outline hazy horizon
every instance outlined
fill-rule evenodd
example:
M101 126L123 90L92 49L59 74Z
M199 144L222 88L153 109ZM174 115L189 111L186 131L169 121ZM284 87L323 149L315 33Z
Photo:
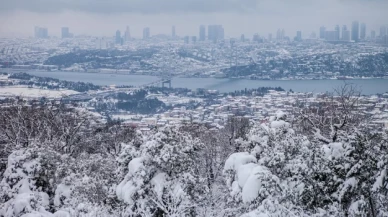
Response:
M77 1L73 0L39 0L34 2L25 0L0 0L2 7L0 11L0 37L26 37L33 36L34 26L48 27L49 36L60 36L62 27L69 27L71 32L77 35L86 35L110 37L114 35L116 30L124 31L126 26L130 26L131 37L141 37L143 28L151 27L151 35L160 34L171 34L171 26L176 25L176 34L180 36L191 35L198 35L199 25L220 24L224 26L226 37L239 37L242 33L249 37L256 33L266 37L270 33L275 34L277 29L285 29L286 35L293 37L297 30L301 30L305 39L314 31L318 36L319 27L323 25L332 30L335 25L347 25L350 29L351 22L355 20L367 24L367 35L374 29L378 36L380 25L388 25L388 13L384 13L388 7L388 1L380 0L327 0L323 1L313 0L297 0L293 1L281 0L169 0L162 1L146 0L113 0L108 2L101 0L94 1L88 0Z

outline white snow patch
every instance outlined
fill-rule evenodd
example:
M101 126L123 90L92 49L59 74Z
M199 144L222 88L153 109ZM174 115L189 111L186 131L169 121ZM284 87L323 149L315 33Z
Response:
M278 120L280 121L272 121L270 125L272 129L273 128L279 128L284 127L288 128L290 125L290 124L282 120Z
M251 174L252 170L258 165L253 163L247 163L249 164L241 165L237 170L237 178L239 186L242 188L245 184Z
M138 157L140 158L135 158L130 161L128 165L128 173L125 177L123 181L117 186L116 190L116 194L119 199L124 201L130 204L133 203L132 197L143 184L143 180L141 178L137 179L133 179L133 176L144 168L144 163L143 165L144 158L142 157Z
M64 198L70 198L72 191L72 186L67 184L59 184L55 191L54 204L54 205L58 207L62 205L61 203L61 199Z
M331 143L327 145L323 145L322 149L325 154L326 158L331 159L329 160L336 159L337 159L344 155L345 150L342 143Z
M77 91L69 90L56 90L46 89L34 88L30 88L26 86L8 86L4 87L0 87L0 96L5 97L10 97L19 96L29 98L37 98L41 97L52 98L59 98L67 96L74 94L78 94L78 92Z
M248 203L256 199L259 195L259 193L262 187L263 187L262 178L266 176L272 175L270 171L265 167L263 166L257 165L256 167L252 169L251 173L242 189L242 199L244 203Z
M385 169L381 171L379 176L377 177L375 182L372 188L373 191L376 191L383 186L384 180L386 178L387 174L387 170Z
M240 166L243 165L250 163L256 163L257 161L257 159L255 157L251 155L247 152L238 152L240 153L235 153L231 154L227 160L226 160L224 168L224 171L231 170L237 171Z
M159 173L153 177L150 182L153 187L154 191L158 197L158 198L162 198L163 192L164 189L166 185L167 175L166 173Z

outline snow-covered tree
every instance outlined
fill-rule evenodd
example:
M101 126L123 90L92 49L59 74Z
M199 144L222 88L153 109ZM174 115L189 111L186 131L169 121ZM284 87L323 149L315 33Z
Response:
M192 138L189 134L181 132L178 128L163 128L152 133L139 148L139 156L132 159L128 165L128 172L123 181L117 186L116 191L117 197L128 205L128 213L134 215L143 215L147 213L158 216L170 216L195 215L196 204L201 198L202 181L195 170L195 166L199 151L203 145L197 140Z

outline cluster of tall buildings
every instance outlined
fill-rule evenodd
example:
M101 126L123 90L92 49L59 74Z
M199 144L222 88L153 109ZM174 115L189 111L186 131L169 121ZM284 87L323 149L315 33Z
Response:
M346 25L342 25L342 30L339 25L335 26L334 30L327 30L325 26L320 27L320 33L319 35L321 39L332 42L341 42L339 41L347 42L351 41L358 42L361 40L366 40L366 24L361 22L361 26L358 21L353 21L351 27L349 31Z
M34 37L37 38L49 38L48 31L48 29L44 27L41 27L35 26L34 31ZM62 27L61 30L61 38L72 38L73 36L72 32L71 34L69 28L70 27Z
M352 41L356 42L368 40L374 41L378 43L388 44L388 26L381 26L379 32L372 30L367 37L367 27L365 23L360 23L357 21L353 21L349 30L345 24L341 28L338 24L333 29L327 30L325 26L321 26L319 30L319 38L331 42L348 42ZM195 36L187 36L183 37L185 43L196 43L197 41L210 41L216 43L225 39L224 29L222 25L200 25L199 30L199 37ZM131 41L131 36L129 26L127 26L123 36L119 30L116 31L114 43L112 44L122 44L127 41ZM48 38L48 28L35 26L34 33L35 38ZM285 35L285 29L278 29L276 33L276 41L288 41L291 39ZM272 34L268 34L268 39L261 37L256 33L253 37L252 41L262 42L267 41L272 41ZM73 36L68 27L62 27L61 32L62 38L72 38ZM145 27L143 30L143 39L149 39L151 36L149 27ZM302 31L297 31L293 41L302 41ZM177 38L175 25L171 27L171 38ZM312 32L310 38L316 38L316 34ZM241 36L241 41L245 41L246 39L244 35ZM105 42L101 43L105 45ZM103 45L98 47L104 47Z
M115 38L115 43L118 44L122 44L126 41L129 41L131 38L129 26L127 26L125 31L123 37L121 35L121 31L119 30L116 31Z
M197 41L197 36L190 36L192 37L188 36L185 36L184 39L185 44L189 44L190 43L195 44Z
M48 38L48 30L47 28L35 26L34 31L34 37L37 38Z
M222 25L209 25L208 28L208 40L215 42L219 41L220 40L224 40L224 29Z
M345 24L342 26L341 33L338 24L333 31L327 31L325 27L321 27L320 30L320 37L321 39L325 39L327 41L342 41L347 42L352 41L356 42L363 41L367 40L368 38L373 41L384 44L388 44L388 39L387 26L381 26L380 29L380 34L378 35L377 36L376 31L372 30L370 33L370 37L367 36L367 27L365 23L361 23L361 25L358 21L357 21L352 22L352 23L350 31Z
M204 41L207 39L211 41L216 42L220 40L224 40L225 36L224 31L224 29L222 25L209 25L207 29L207 36L206 33L206 27L205 25L201 25L199 28L199 41Z
M197 36L185 36L184 38L184 42L187 44L191 42L192 43L196 43L197 41L197 39L202 42L207 40L211 41L215 43L217 42L225 39L225 35L223 26L221 25L208 25L207 28L207 32L206 30L206 26L204 25L200 25L199 30L199 35L198 39Z

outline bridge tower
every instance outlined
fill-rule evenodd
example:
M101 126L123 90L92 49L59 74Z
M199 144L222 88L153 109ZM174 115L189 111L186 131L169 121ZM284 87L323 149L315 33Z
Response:
M165 84L168 84L168 87L171 88L171 78L170 78L166 80L163 80L162 83L162 88L166 87L165 86Z

